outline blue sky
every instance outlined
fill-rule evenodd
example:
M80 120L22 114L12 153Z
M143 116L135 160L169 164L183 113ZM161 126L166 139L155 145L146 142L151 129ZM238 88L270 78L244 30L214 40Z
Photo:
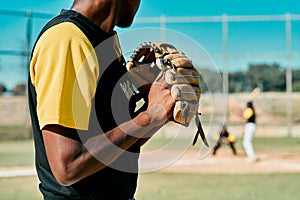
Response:
M162 15L167 17L182 16L219 16L225 13L228 15L283 15L287 13L300 15L300 0L192 0L186 1L172 0L141 0L141 5L136 17L158 17ZM286 51L285 34L285 26L284 22L254 22L238 23L240 22L229 23L228 44L228 52L237 56L228 60L229 71L245 70L250 62L278 62L282 65L285 65L286 61L284 56ZM186 36L203 47L208 53L216 64L218 69L222 70L222 27L221 23L196 23L172 24L165 25L171 34L173 30ZM2 28L0 32L0 50L19 50L25 47L25 27L26 19L21 17L13 17L0 14L0 23ZM2 2L0 10L12 10L23 11L30 10L34 12L44 12L54 14L58 14L61 8L68 8L72 5L72 0L11 0ZM23 82L27 78L21 75L27 71L24 67L24 61L15 56L0 56L0 81L11 87L18 82ZM292 21L292 52L298 55L292 61L292 67L300 67L300 21ZM135 24L128 29L121 30L117 29L120 33L124 32L136 34L135 29L147 27L159 27L159 24L154 24ZM42 26L48 20L34 19L32 41L35 38ZM274 56L258 56L261 54L270 54L271 52ZM139 39L145 39L146 34ZM259 55L253 57L252 54ZM122 45L122 37L120 36Z
M300 4L299 0L188 0L183 3L183 1L177 0L141 0L141 4L138 15L142 17L157 16L163 14L169 16L178 16L219 15L224 13L236 15L270 14L281 14L288 12L296 14L300 12L299 10ZM42 0L14 0L6 1L2 1L1 9L18 10L33 10L39 12L57 13L62 8L68 8L72 5L72 0Z

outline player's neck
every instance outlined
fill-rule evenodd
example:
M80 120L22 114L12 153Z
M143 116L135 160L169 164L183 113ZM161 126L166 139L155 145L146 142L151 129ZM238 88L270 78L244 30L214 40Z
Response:
M88 0L89 1L78 1L80 2L74 4L71 9L81 14L87 18L92 22L95 24L104 31L108 32L108 33L112 32L115 26L115 16L114 7L109 1L105 1L100 3L96 1L92 1Z

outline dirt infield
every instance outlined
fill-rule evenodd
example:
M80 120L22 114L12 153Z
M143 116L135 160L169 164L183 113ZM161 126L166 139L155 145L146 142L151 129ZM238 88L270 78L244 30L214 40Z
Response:
M221 149L218 154L214 156L210 154L204 158L199 158L199 152L192 150L186 152L181 158L171 165L161 170L161 172L184 173L218 174L247 174L270 173L300 173L300 154L290 153L275 153L271 152L263 153L258 153L259 161L251 163L247 161L246 156L243 152L239 152L235 157L229 149ZM0 167L0 177L27 176L37 175L35 171L34 166L25 166L23 167Z
M221 149L218 154L214 156L210 154L206 157L202 159L199 159L199 152L195 151L189 151L184 154L181 158L172 165L162 170L162 171L166 172L185 173L201 173L232 174L240 174L263 173L285 173L300 172L300 154L282 153L273 153L269 152L265 153L258 153L259 161L257 162L247 162L246 155L242 152L238 153L235 157L229 149Z

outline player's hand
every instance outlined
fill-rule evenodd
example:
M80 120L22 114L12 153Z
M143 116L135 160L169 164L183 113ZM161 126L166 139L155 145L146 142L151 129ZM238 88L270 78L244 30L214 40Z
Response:
M175 102L171 94L171 91L169 87L168 89L168 85L165 80L166 79L161 79L156 82L154 82L151 86L148 97L148 106L147 111L151 119L151 123L156 126L160 126L164 124L169 121L169 120L172 116Z

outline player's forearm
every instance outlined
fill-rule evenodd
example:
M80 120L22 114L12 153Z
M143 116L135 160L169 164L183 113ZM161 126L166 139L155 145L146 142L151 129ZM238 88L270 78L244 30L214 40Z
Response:
M105 133L89 139L84 145L89 150L90 154L97 158L100 158L100 162L105 166L111 163L121 155L125 151L136 142L141 139L149 138L160 128L156 124L152 123L148 113L144 112L132 120L124 123L117 127Z
M49 159L52 171L53 171L57 181L63 185L70 185L102 169L113 162L133 144L142 138L143 140L152 136L159 128L156 124L152 124L148 114L146 113L142 113L136 117L136 118L121 125L109 131L104 134L100 134L87 140L84 145L78 142L75 143L74 141L64 145L68 146L69 151L57 150L58 147L53 147L49 149L56 149L55 152L50 152Z

